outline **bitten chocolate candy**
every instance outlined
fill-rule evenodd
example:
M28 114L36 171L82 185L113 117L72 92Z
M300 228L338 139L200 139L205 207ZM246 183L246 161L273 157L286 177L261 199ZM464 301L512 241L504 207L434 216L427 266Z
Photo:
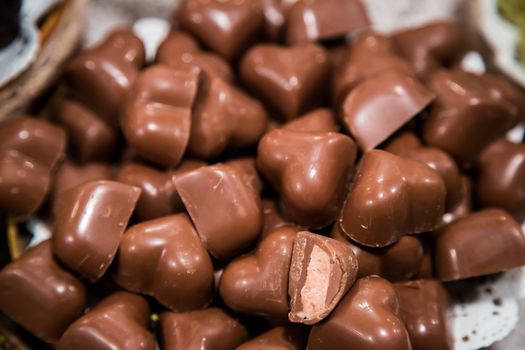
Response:
M111 125L118 128L118 115L127 93L134 81L145 61L145 51L141 40L133 34L132 29L120 29L114 31L98 46L82 53L74 58L67 66L65 72L65 77L77 97L98 115L102 117Z
M305 44L286 47L270 44L260 44L252 48L246 53L241 62L240 73L243 81L276 110L287 120L293 119L308 108L314 107L321 102L324 96L322 92L329 78L330 66L326 52L322 47L312 44Z
M331 237L348 245L354 253L358 262L358 266L357 279L371 275L377 275L393 282L411 279L419 273L424 258L424 250L420 239L411 235L404 236L397 242L389 246L381 248L373 248L361 246L351 241L342 231L339 225L336 224L332 230Z
M425 108L433 99L433 94L415 79L408 75L397 71L389 71L374 76L357 86L345 99L343 103L343 121L345 126L354 138L361 149L365 151L375 148Z
M262 212L259 195L235 168L225 165L216 165L199 168L175 179L175 186L184 204L196 227L198 233L210 253L215 257L222 260L227 260L239 253L251 243L256 240L262 226Z
M319 40L335 39L351 32L355 30L364 28L370 25L366 9L360 0L299 0L289 9L287 18L286 35L286 40L288 44L293 44Z
M231 308L239 312L256 314L281 319L286 319L289 311L288 288L289 270L294 240L299 230L292 227L283 227L274 231L261 241L253 254L239 258L227 265L221 277L219 288L221 299Z
M291 299L290 306L289 320L293 322L312 324L317 323L329 315L355 281L358 268L358 261L352 249L347 245L339 241L326 237L308 232L302 230L295 238L290 266L288 291Z
M150 320L150 311L149 306L145 299L137 295L124 292L116 292L105 298L94 308L71 325L64 334L57 345L56 350L96 349L105 350L152 350L156 348L153 335L149 332L148 327Z
M86 107L72 100L63 100L58 106L56 113L56 120L65 127L70 137L73 148L77 157L80 162L110 160L116 150L118 141L116 132L102 120Z
M208 309L186 313L163 312L160 316L161 336L161 344L164 349L175 350L226 350L235 349L249 337L244 326L221 309L217 308L210 308Z
M525 213L525 192L521 189L525 188L525 145L512 143L503 138L488 146L481 154L478 167L479 171L476 186L476 191L478 199L482 205L490 207L499 207L505 209L518 218L521 219Z
M339 213L344 199L346 185L354 165L356 154L356 147L353 141L347 136L342 134L329 132L296 132L285 129L276 129L266 134L259 144L257 159L258 168L275 189L279 191L281 197L283 213L290 220L302 226L311 227L323 227L334 221Z
M448 328L448 317L447 313L448 301L448 293L440 282L433 280L417 280L406 282L393 284L398 297L400 308L400 312L408 331L413 350L444 350L453 349L452 336Z
M494 94L484 81L476 75L458 70L440 70L432 74L429 80L429 86L436 95L436 100L429 117L424 124L423 133L424 140L428 144L442 149L454 157L461 164L468 164L476 161L480 153L488 144L502 136L518 122L516 106Z
M498 209L487 209L472 214L464 218L455 221L441 230L436 236L435 249L435 265L437 277L441 280L446 281L462 279L495 273L525 265L525 238L518 223L505 211Z
M358 280L329 317L325 321L313 326L309 336L307 349L311 350L354 349L365 350L369 349L400 350L410 350L411 346L407 330L401 319L398 300L393 286L387 281L376 276L370 276Z
M166 307L176 311L187 311L204 307L210 302L214 291L214 272L212 263L207 251L201 242L189 218L184 214L179 214L143 222L133 226L126 231L120 243L118 262L115 279L118 284L129 291L143 293L151 295Z
M60 195L55 206L55 222L53 236L53 248L56 255L64 264L84 277L93 282L99 279L105 272L111 263L117 250L122 235L140 194L140 189L113 181L92 181L76 187Z
M465 48L465 39L463 31L456 23L448 21L443 21L426 24L422 26L403 30L395 33L392 37L398 51L411 65L414 71L420 78L425 79L435 70L441 67L450 65L459 55Z
M331 110L327 108L319 108L297 118L283 125L284 129L301 132L336 132L340 130L336 123L335 118Z
M353 240L361 244L372 247L384 247L397 241L405 234L426 232L435 229L441 222L445 207L446 188L443 179L436 171L424 164L399 157L384 151L374 150L365 153L361 160L354 179L353 187L349 193L341 214L340 224L343 231Z
M116 175L116 181L141 188L141 194L137 202L135 213L140 221L143 221L165 216L175 213L183 211L184 207L178 194L175 188L174 179L188 172L198 168L207 164L198 161L186 160L181 163L175 170L164 171L160 171L148 166L135 163L130 163L123 165Z
M239 350L272 350L276 349L283 350L301 350L306 348L307 331L304 328L296 326L282 326L280 327L276 327L244 343L236 349Z
M60 166L55 175L54 180L54 184L53 199L56 201L61 194L77 186L91 181L104 180L111 180L113 176L112 171L109 165L100 163L89 163L82 165L77 165L71 162L67 161Z
M203 0L185 0L180 5L176 15L178 23L182 29L192 34L202 41L205 45L228 59L234 58L254 39L262 28L264 20L262 8L259 1L251 1L243 0L239 1Z
M161 65L154 65L143 71L137 79L127 99L126 106L122 120L123 133L130 146L142 157L164 167L174 167L181 161L189 141L191 124L191 111L197 92L198 79L196 75L187 71L177 70Z
M12 262L0 271L0 311L41 339L52 343L58 340L69 324L81 315L86 301L86 292L82 283L71 274L60 267L58 263L53 259L50 241L45 241L27 251L18 259Z
M198 158L207 159L218 156L230 147L237 148L245 148L255 145L259 140L266 130L268 117L262 104L235 87L218 78L207 77L203 79L193 113L190 139L189 144L189 152Z

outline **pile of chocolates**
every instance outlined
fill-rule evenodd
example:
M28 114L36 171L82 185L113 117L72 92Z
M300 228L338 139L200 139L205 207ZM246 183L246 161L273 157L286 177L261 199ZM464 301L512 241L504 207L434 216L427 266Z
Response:
M450 299L444 282L489 275L525 265L525 238L518 223L525 217L525 144L509 142L505 134L525 120L525 94L496 73L473 74L461 69L459 62L471 46L467 35L453 22L436 22L384 36L373 31L364 6L357 0L183 0L174 17L174 29L159 47L154 62L146 62L143 43L127 28L114 31L101 44L74 57L64 69L62 95L53 102L51 118L19 117L0 126L0 212L21 223L34 216L50 223L53 237L27 250L0 271L0 311L25 330L58 349L220 349L358 349L427 350L452 348L447 309Z

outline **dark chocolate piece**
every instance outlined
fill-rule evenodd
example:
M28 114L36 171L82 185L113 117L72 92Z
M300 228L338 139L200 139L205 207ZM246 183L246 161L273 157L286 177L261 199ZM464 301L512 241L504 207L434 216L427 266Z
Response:
M218 259L225 260L232 258L257 239L262 225L262 212L259 195L250 183L246 181L242 174L234 168L227 165L216 165L199 168L175 179L176 189L195 225L198 233L210 253Z
M214 288L214 272L212 263L207 251L201 242L190 220L186 214L178 214L148 221L130 227L123 236L119 247L118 264L115 277L116 282L127 290L151 295L165 306L175 311L189 311L207 306L213 296Z
M125 292L116 292L103 299L98 305L72 324L64 334L57 345L56 350L96 349L105 350L152 350L156 349L154 337L148 330L150 319L150 311L149 306L145 299L137 295Z
M518 223L505 211L498 209L485 209L453 222L436 234L435 249L435 265L437 278L443 281L456 280L491 274L525 265L525 238Z
M403 235L431 231L440 225L445 208L446 189L443 179L435 170L422 163L399 157L384 151L374 150L365 153L362 157L354 179L354 184L348 195L341 214L340 224L343 231L353 240L366 246L375 247L383 247L398 241Z
M0 271L0 311L42 340L52 343L56 342L71 323L81 315L86 301L86 290L79 280L60 266L53 258L50 241L45 241L25 252L19 259L12 262Z
M272 329L244 343L235 350L276 350L274 349L283 350L301 350L306 348L307 333L304 328L297 326L280 326Z
M223 273L220 281L219 290L222 300L231 308L239 312L256 314L286 320L289 311L288 290L289 271L294 240L299 230L292 227L282 227L272 232L259 243L254 253L237 259L228 264Z
M249 337L244 326L221 309L217 308L210 308L208 309L186 313L163 312L160 317L162 348L172 350L226 350L235 349Z
M116 253L120 240L140 194L140 189L135 187L112 181L93 181L85 183L65 192L59 196L55 205L55 222L53 236L53 248L56 255L64 264L84 277L93 282L101 278L111 263Z
M323 227L333 222L339 213L343 202L347 183L353 169L356 155L356 147L353 141L347 136L342 134L329 132L297 132L286 129L276 129L266 134L259 144L257 159L258 168L274 188L280 192L284 217L304 227Z
M329 317L325 321L313 326L309 336L307 348L311 350L353 349L368 350L382 349L387 350L410 350L411 346L408 333L401 318L398 300L394 288L388 281L376 276L370 276L358 280Z
M290 306L289 321L307 324L313 324L317 323L329 315L355 281L358 268L358 261L352 249L347 245L337 240L308 232L302 231L297 234L294 242L290 267L288 291L291 299Z

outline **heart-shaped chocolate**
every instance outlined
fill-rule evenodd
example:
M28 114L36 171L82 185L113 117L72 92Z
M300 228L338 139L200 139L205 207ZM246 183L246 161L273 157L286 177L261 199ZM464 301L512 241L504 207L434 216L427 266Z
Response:
M223 301L231 308L240 312L257 314L273 318L286 319L289 311L288 288L289 270L294 240L299 230L292 227L284 227L275 230L260 242L255 252L247 256L241 257L228 264L221 277L219 291Z
M441 222L445 207L446 188L442 177L433 169L425 164L413 160L405 159L381 150L375 150L364 153L355 176L353 186L349 193L341 214L340 224L343 231L353 240L364 245L372 247L384 247L397 241L405 234L419 233L434 230Z
M187 311L201 308L207 305L211 299L214 291L214 272L211 260L191 222L186 214L179 214L143 222L133 226L126 231L120 243L117 269L115 279L118 284L129 291L151 295L165 306L175 311Z
M198 77L191 72L173 69L163 65L154 65L141 72L128 96L122 119L122 127L124 135L129 145L142 157L165 167L174 167L179 163L185 152L190 138L191 120L191 109L197 93Z
M242 59L240 73L243 81L286 119L290 120L305 112L307 108L314 107L323 101L323 91L329 77L330 66L326 52L322 47L312 44L305 44L287 47L270 44L261 44L250 49Z
M202 41L205 45L228 59L236 57L257 35L260 30L262 30L264 19L262 7L259 1L244 0L238 1L211 0L185 0L180 5L176 15L178 23L182 29L192 34Z
M281 195L283 212L288 219L302 226L309 227L323 227L334 221L339 213L344 198L347 181L353 169L356 155L356 147L353 141L346 135L330 132L297 132L285 129L276 129L266 134L259 144L257 162L259 168L266 178Z
M387 350L412 350L409 335L401 318L399 310L399 303L394 289L391 283L377 276L369 276L358 280L329 317L323 322L312 327L308 341L307 349L313 350L351 349L370 350L382 349Z
M207 159L218 156L230 147L243 148L255 145L266 131L268 117L262 104L238 89L219 78L205 77L201 84L199 94L193 112L191 131L191 135L188 148L190 153L198 158Z

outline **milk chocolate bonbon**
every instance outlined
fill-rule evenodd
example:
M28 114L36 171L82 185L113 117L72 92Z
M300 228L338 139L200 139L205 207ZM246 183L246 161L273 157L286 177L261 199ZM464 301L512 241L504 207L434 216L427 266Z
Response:
M66 329L75 319L81 315L86 301L86 291L82 283L70 273L63 269L54 259L52 255L51 242L45 241L25 252L19 259L12 262L0 271L0 311L29 331L44 341L53 343L57 341Z
M91 181L76 187L60 195L55 206L55 221L53 237L53 250L57 257L67 266L77 273L93 282L99 279L105 272L113 260L122 236L140 194L140 189L135 187L111 181Z
M53 199L56 201L60 195L70 189L87 182L101 180L111 180L113 176L111 166L101 163L87 163L82 165L78 165L69 161L66 161L60 165L55 175L54 180Z
M119 285L130 291L148 294L154 297L162 304L175 311L187 311L204 307L209 303L213 295L214 289L213 265L209 256L190 220L186 214L177 214L140 223L129 228L125 233L120 244L115 279Z

